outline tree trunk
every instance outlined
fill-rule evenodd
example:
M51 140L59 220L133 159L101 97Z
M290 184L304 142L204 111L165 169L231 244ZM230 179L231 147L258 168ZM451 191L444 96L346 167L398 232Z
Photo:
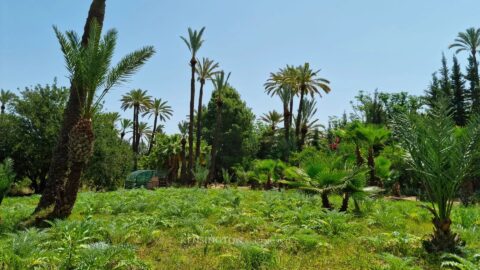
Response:
M289 115L289 119L288 126L289 124L289 128L290 131L293 123L293 110L294 102L294 98L293 93L290 100ZM290 137L290 134L289 135Z
M194 136L193 138L194 120L194 110L195 88L195 67L197 62L195 58L194 57L190 60L191 70L191 87L190 106L190 110L189 133L188 142L189 146L188 167L188 171L187 173L189 181L193 184L194 183L193 174L194 153L193 144Z
M383 184L380 178L376 176L375 168L374 151L372 146L371 145L368 149L368 157L367 162L368 160L369 174L369 178L368 185L373 186L383 187Z
M70 131L80 118L80 110L79 95L82 91L82 89L77 89L72 82L68 103L64 111L64 117L58 140L53 153L48 176L48 180L41 198L34 212L36 213L53 205L57 199L56 200L57 189L60 189L64 187L68 170L68 147L69 137L68 135ZM88 43L91 22L94 20L99 24L100 29L102 28L105 14L105 4L106 0L93 0L89 10L88 16L84 28L84 32L82 38L82 47L86 47Z
M342 204L341 207L339 211L342 212L346 212L348 208L349 198L350 198L350 194L349 192L345 192L342 200Z
M284 130L285 134L284 135L287 142L289 141L289 136L290 130L289 123L290 113L288 109L288 103L286 102L284 102L283 106L284 126Z
M437 218L433 218L432 222L434 226L434 231L430 240L425 240L424 245L427 251L433 253L444 253L442 252L454 253L458 252L459 248L465 244L464 241L460 240L459 236L451 231L451 220L448 218L443 219Z
M81 176L85 163L81 162L73 162L71 166L69 176L64 188L63 193L59 194L56 199L56 203L54 208L53 215L54 218L65 218L70 215L75 203L80 185L80 180Z
M476 50L472 50L471 52L472 56L472 59L474 63L474 75L473 73L474 79L473 77L475 87L474 87L472 95L472 110L475 112L480 112L480 95L479 90L480 92L479 86L479 82L478 65L476 57Z
M209 179L209 181L205 181L205 186L207 187L208 186L208 182L213 180L215 176L216 164L217 152L219 147L220 135L220 130L222 114L221 113L222 107L221 100L218 100L217 103L216 121L215 132L211 152L211 167L208 179Z
M196 140L196 144L195 157L196 161L199 161L200 157L201 136L201 126L202 108L203 90L205 82L206 81L202 80L200 85L199 96L197 114L197 121Z
M153 129L150 141L148 150L147 155L149 155L150 154L153 147L155 136L156 131L157 123L158 114L156 113L155 113L154 117L154 122Z
M137 133L138 135L137 129L138 131L138 123L139 105L134 105L134 110L133 125L132 144L132 148L134 155L134 163L133 170L136 171L138 167L138 145L137 140L138 138Z
M4 114L5 112L5 106L2 102L1 108L0 106L1 112L1 114Z
M273 186L272 183L271 175L269 174L268 173L267 180L265 187L266 190L271 190Z
M355 144L355 148L356 164L358 166L360 166L364 164L364 160L362 156L360 150L360 146L359 148L358 144Z
M326 209L333 210L333 206L331 204L328 197L328 193L326 192L322 192L321 195L322 203L322 207Z
M300 150L302 145L300 138L300 129L302 113L304 101L303 99L304 99L305 90L303 86L302 85L301 90L300 99L298 109L296 123L295 132L295 136L297 140L298 149Z
M188 184L189 181L187 177L187 173L186 154L186 139L183 137L181 141L181 157L180 155L181 163L181 168L180 177L183 184Z

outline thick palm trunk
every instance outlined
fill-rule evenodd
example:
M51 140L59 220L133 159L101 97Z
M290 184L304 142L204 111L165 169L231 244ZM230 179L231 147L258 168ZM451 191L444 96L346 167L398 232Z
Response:
M330 202L328 197L328 193L327 192L323 192L322 194L321 192L322 206L322 207L326 209L333 210L333 207Z
M151 137L147 154L148 155L150 154L154 144L155 135L157 126L157 121L158 115L156 112L154 116L155 117L154 119L153 130L151 136Z
M362 156L360 150L360 148L357 143L355 146L356 165L359 166L363 165L364 161L363 157Z
M479 82L478 65L476 57L476 50L472 50L471 53L472 59L474 63L474 72L473 77L475 87L474 88L472 93L472 110L475 112L480 112L480 95L479 90L480 92L479 86Z
M304 98L305 90L303 86L301 89L301 91L300 98L297 115L295 130L295 136L297 140L298 149L300 150L302 146L302 143L300 139L300 129L302 113L304 102Z
M181 155L180 153L181 165L180 178L183 183L184 184L188 184L187 170L186 157L186 139L184 138L182 138L181 143Z
M194 151L193 146L193 142L194 136L193 138L194 120L194 110L195 88L195 67L197 62L195 58L193 56L190 62L191 68L191 89L190 106L190 110L189 133L188 142L189 146L188 167L188 173L187 171L189 181L193 184L194 182L193 175Z
M195 158L198 162L200 158L201 134L201 126L202 108L203 90L205 82L206 81L202 80L200 85L199 96L197 114L197 121L196 140Z
M284 130L285 134L284 135L287 142L289 141L290 125L289 126L290 113L288 109L288 105L285 101L283 105L284 126Z
M79 92L82 92L82 89L78 89L72 84L70 88L70 93L68 102L64 112L64 117L58 140L53 153L48 176L48 180L41 198L34 212L35 213L52 206L56 202L58 190L64 187L69 167L68 154L69 131L73 128L80 118ZM84 28L84 32L82 38L82 47L86 47L88 43L91 22L94 20L99 24L100 28L103 26L105 11L105 4L106 0L93 0L89 10L88 16ZM79 172L71 170L70 174L74 175Z
M349 198L350 200L350 194L349 192L345 192L343 196L341 208L338 210L341 212L346 212L348 208Z
M459 248L465 244L462 240L460 240L459 236L451 231L451 220L448 218L441 219L439 218L433 218L432 222L434 226L434 231L430 240L425 241L424 245L428 252L442 252L456 253L459 249Z
M62 193L57 196L55 206L52 214L54 218L60 218L62 219L67 217L70 215L75 203L80 185L81 176L85 163L81 162L73 162L70 167L70 172L66 183Z

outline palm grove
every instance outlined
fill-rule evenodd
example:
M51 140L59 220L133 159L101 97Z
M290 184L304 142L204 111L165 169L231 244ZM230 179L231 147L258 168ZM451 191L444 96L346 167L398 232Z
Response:
M122 188L127 174L136 169L148 169L163 172L168 185L209 187L222 182L223 187L243 185L256 189L276 190L294 189L321 197L321 207L328 211L337 210L361 212L362 199L375 193L418 196L432 215L433 233L425 242L425 248L433 252L442 251L456 252L464 243L451 229L451 210L457 197L465 204L475 203L480 185L477 168L479 131L480 91L477 56L480 39L480 29L471 28L459 33L450 47L455 54L466 53L469 60L465 72L454 54L450 68L446 57L442 56L441 69L433 74L431 83L424 96L412 96L405 92L393 93L375 91L371 94L361 91L352 102L353 113L331 118L326 128L316 120L318 98L331 92L330 82L307 63L282 67L268 76L264 85L265 93L278 101L280 109L267 112L257 119L235 88L229 82L230 74L220 69L220 64L208 57L199 58L204 41L205 27L198 30L188 29L187 35L180 37L189 52L190 94L188 118L178 124L179 133L170 135L163 133L163 125L174 113L168 102L158 97L153 97L145 89L133 89L122 96L120 109L131 112L131 119L121 119L119 113L104 112L102 102L112 89L127 82L155 53L154 47L146 46L125 56L113 66L111 62L117 40L117 32L113 29L102 34L106 0L94 0L91 4L82 37L73 31L64 32L54 27L69 76L70 86L40 85L20 91L19 96L3 89L0 94L1 114L0 160L4 161L0 169L0 201L9 192L20 192L22 185L42 196L31 218L22 222L22 226L48 226L48 220L68 217L72 212L79 189L110 190ZM335 205L331 196L341 196L341 205ZM154 126L149 126L145 119L150 119Z

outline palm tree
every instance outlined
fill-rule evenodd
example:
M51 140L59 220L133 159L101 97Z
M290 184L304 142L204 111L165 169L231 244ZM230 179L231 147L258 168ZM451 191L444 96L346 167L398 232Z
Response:
M298 85L300 99L296 121L296 127L295 134L298 141L298 148L301 149L303 145L301 140L299 140L302 117L302 113L304 104L304 99L305 95L309 95L313 98L316 93L321 96L320 89L324 91L325 93L329 93L331 90L329 86L329 81L323 78L318 77L319 70L314 72L310 67L309 63L305 63L305 64L296 68L296 72L292 72L292 76L288 79L293 83Z
M279 113L276 111L274 110L264 114L259 119L266 123L270 126L272 132L274 132L275 131L278 124L283 120L283 116Z
M228 80L230 76L230 72L226 77L224 71L220 71L222 72L217 73L212 80L213 85L216 92L216 121L213 142L211 152L211 167L210 171L209 180L205 181L204 186L207 187L209 182L215 177L216 163L217 152L220 144L220 134L222 119L222 111L223 103L222 94L224 90L228 87Z
M290 134L290 129L293 122L292 120L293 114L292 115L293 107L295 89L296 85L291 83L288 79L291 72L290 66L287 66L287 68L281 69L276 73L270 73L270 77L264 85L266 93L272 96L275 95L279 96L282 102L283 106L283 115L285 135L285 138L288 142Z
M201 135L201 126L202 110L203 106L202 102L203 96L203 91L206 80L211 79L213 75L215 75L218 71L219 64L207 58L202 58L202 61L197 63L196 70L197 75L200 82L200 88L198 104L197 117L196 144L195 155L195 159L198 161L200 155Z
M185 43L191 53L191 58L190 62L191 70L191 85L190 106L189 129L189 137L188 135L189 151L188 175L192 182L194 181L192 172L193 172L194 161L193 156L194 156L193 149L193 140L194 118L194 110L195 88L195 74L196 66L197 62L196 55L203 43L202 37L205 27L202 27L199 32L198 30L193 31L190 27L188 30L189 38L181 37L181 38Z
M7 104L11 102L16 96L15 94L8 90L2 90L4 89L0 90L0 96L1 110L1 114L4 114Z
M149 125L148 127L148 123L144 122L140 122L138 125L138 137L139 145L145 146L150 139L151 139L151 134L153 133L150 127Z
M150 107L148 111L144 112L143 116L149 115L149 117L153 115L154 117L153 131L151 134L150 143L148 149L147 156L151 152L154 142L155 144L154 138L155 140L155 134L157 130L157 120L164 122L169 119L172 115L173 111L171 107L167 103L167 101L162 101L162 99L159 99L155 98L152 102Z
M146 112L151 108L151 96L147 95L147 90L135 89L122 96L121 100L122 104L121 107L124 111L128 109L133 108L133 128L132 145L132 149L135 155L134 169L137 170L137 156L139 153L139 128L138 130L139 124L139 114Z
M57 218L65 218L70 214L76 199L83 169L93 153L94 139L92 120L106 94L114 87L118 86L127 81L155 52L152 46L145 47L123 57L116 66L110 67L117 39L117 31L113 29L108 31L102 38L100 25L94 21L90 24L89 41L88 46L82 47L81 41L76 33L68 30L65 34L53 27L65 58L66 66L70 74L70 79L73 85L77 89L80 112L80 118L68 134L69 138L68 147L68 159L71 163L70 173L64 187L58 190L59 195L52 215Z
M122 119L120 123L121 129L121 131L120 136L122 140L123 140L126 134L127 133L128 133L127 129L131 128L133 125L133 124L132 120L128 119Z
M35 209L33 215L44 209L50 208L55 204L57 195L57 189L65 184L65 177L68 173L69 169L68 155L69 133L73 127L77 123L80 118L80 108L79 93L76 85L71 80L71 84L68 102L64 111L63 120L61 127L59 136L55 147L53 153L48 174L49 181L47 181L41 197L37 206ZM93 0L90 6L88 16L85 23L83 35L81 41L81 47L85 49L90 43L90 30L92 22L94 21L98 24L100 29L102 28L105 14L105 0Z
M472 27L473 28L469 28L464 32L460 32L457 37L454 41L448 48L455 48L457 53L464 51L470 52L470 56L472 59L474 67L473 73L473 78L475 81L475 88L473 89L476 93L472 93L472 108L476 111L480 111L480 95L478 87L479 82L478 63L476 57L477 51L480 46L480 29Z
M317 112L316 104L317 104L315 100L313 99L310 100L305 98L302 113L302 119L300 125L300 132L301 130L299 141L300 139L301 144L304 145L308 132L315 129L320 127L321 125L317 123L318 119L314 118Z
M181 149L180 158L181 164L180 177L181 181L186 185L188 181L187 176L186 152L186 138L188 130L188 122L184 121L180 121L182 122L178 123L178 128L180 132L181 136Z
M431 113L426 116L399 114L394 119L394 127L397 137L408 154L407 161L415 176L425 187L426 194L429 199L430 205L425 207L433 214L434 231L430 240L423 243L429 252L457 252L459 245L463 244L457 234L451 232L451 213L459 188L463 181L478 171L478 165L475 161L478 154L478 144L480 140L480 118L476 114L462 131L458 132L447 102L443 102L434 107Z

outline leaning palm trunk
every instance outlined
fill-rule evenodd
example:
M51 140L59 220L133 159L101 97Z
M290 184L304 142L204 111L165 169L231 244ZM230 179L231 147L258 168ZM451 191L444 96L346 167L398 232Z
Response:
M203 90L205 82L205 81L202 80L200 85L199 96L197 114L197 125L196 136L195 155L195 160L198 162L200 159L201 139L201 124L202 118L201 120L202 114L202 108Z
M54 150L48 175L48 180L46 184L41 198L34 212L37 213L42 210L51 207L56 201L57 188L63 188L67 175L69 162L68 161L68 154L69 134L72 129L77 123L80 118L81 110L80 112L79 90L72 82L68 103L64 111L64 117L58 140ZM93 0L89 10L88 16L84 28L84 32L82 38L82 47L86 47L88 45L91 22L95 21L98 23L100 28L103 26L105 11L105 4L106 0ZM72 171L71 174L76 173Z

